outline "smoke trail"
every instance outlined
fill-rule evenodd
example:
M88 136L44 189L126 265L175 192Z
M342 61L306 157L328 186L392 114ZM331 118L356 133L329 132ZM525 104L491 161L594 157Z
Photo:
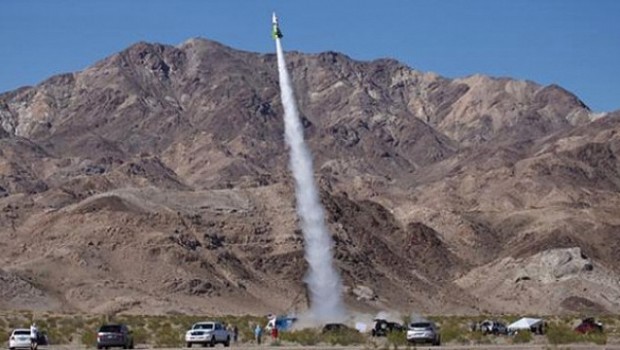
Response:
M276 38L278 66L282 101L284 109L285 133L285 138L290 150L290 166L296 185L297 212L301 219L301 224L306 246L306 259L309 265L309 270L305 279L310 291L310 310L312 318L319 322L338 321L344 320L345 310L341 295L342 289L340 277L332 263L332 254L331 250L332 240L325 224L323 208L320 203L318 192L313 176L313 168L311 155L304 141L303 130L300 120L280 40Z

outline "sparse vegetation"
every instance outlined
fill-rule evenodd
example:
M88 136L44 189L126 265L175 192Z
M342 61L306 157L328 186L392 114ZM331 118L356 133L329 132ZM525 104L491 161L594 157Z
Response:
M448 318L444 318L440 320L439 319L438 324L440 324L440 332L442 341L446 343L451 342L459 338L462 334L467 333L467 329L463 328L458 320L454 319L454 320Z
M175 328L169 323L165 321L158 330L154 332L155 337L154 342L155 347L180 347L183 343L183 333Z
M86 346L94 346L96 343L97 339L97 335L96 330L92 329L83 329L82 332L80 339L82 344Z
M555 345L577 343L593 343L603 345L607 343L607 333L593 332L587 334L581 334L574 331L573 328L565 323L555 322L549 325L546 336L549 343Z
M304 329L302 330L298 330L290 332L282 332L280 336L281 340L294 343L297 343L303 346L312 346L318 344L320 341L321 335L318 330L314 329Z
M345 329L343 330L328 332L322 335L322 341L331 345L340 345L344 346L364 344L366 341L366 336L353 329Z
M0 332L0 343L4 343L3 344L7 342L9 338L10 334L8 332L4 331Z
M392 332L388 333L387 338L388 344L392 345L395 348L408 345L408 343L406 337L406 332Z
M532 332L525 330L527 331L520 331L515 335L512 338L512 342L516 344L528 343L532 341L533 337Z

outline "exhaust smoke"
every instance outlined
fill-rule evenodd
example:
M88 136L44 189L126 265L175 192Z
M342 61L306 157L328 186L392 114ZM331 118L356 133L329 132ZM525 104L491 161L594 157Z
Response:
M321 205L317 188L313 176L313 167L311 154L304 141L303 128L300 120L280 40L281 36L273 35L276 41L279 76L282 103L284 108L285 140L290 149L290 161L289 165L295 179L297 212L300 219L305 242L305 255L309 268L305 280L310 292L310 316L314 322L330 322L343 321L345 317L345 309L342 299L342 285L340 277L332 262L332 240L325 223L324 216L324 211Z

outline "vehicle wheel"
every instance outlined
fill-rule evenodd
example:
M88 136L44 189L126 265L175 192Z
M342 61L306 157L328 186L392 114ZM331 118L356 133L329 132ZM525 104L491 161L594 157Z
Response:
M224 343L224 347L229 347L230 345L230 337L227 337L227 339Z
M187 342L189 343L186 344L188 348L191 348L192 347L192 343Z

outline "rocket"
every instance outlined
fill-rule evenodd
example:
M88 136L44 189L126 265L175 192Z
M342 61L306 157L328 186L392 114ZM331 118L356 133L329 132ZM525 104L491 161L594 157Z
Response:
M279 27L278 20L277 15L276 17L275 11L272 15L272 36L274 40L276 40L283 37L283 35Z

